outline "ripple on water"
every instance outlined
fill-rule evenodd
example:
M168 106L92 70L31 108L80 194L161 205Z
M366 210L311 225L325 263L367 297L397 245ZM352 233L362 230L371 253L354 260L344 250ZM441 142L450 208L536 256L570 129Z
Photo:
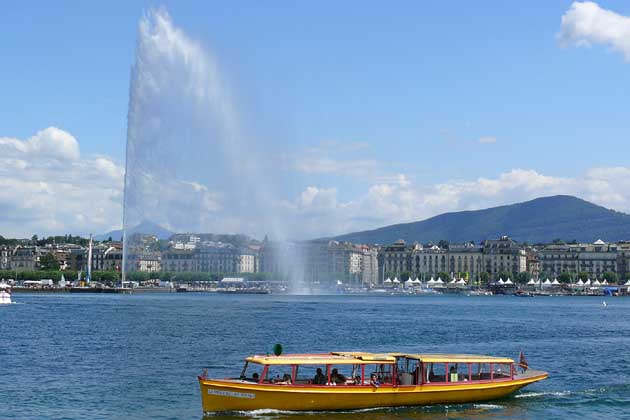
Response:
M2 393L0 419L36 418L41 419L163 419L198 418L202 417L197 376L207 365L218 378L239 374L245 354L271 352L274 343L281 342L286 353L355 349L370 351L461 352L516 356L523 349L531 366L551 372L549 379L502 400L477 404L383 409L362 412L294 413L264 411L212 415L212 419L249 418L293 418L345 420L545 418L574 419L578 413L582 418L607 419L630 416L630 377L620 373L627 371L630 327L619 314L630 309L630 299L610 299L621 313L594 315L590 299L522 299L444 296L410 298L338 296L312 297L161 294L155 295L62 295L50 296L21 294L14 296L18 303L0 311L0 389Z

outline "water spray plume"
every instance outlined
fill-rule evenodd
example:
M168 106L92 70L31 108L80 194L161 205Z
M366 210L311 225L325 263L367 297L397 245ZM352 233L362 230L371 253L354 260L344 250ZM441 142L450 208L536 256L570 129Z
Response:
M285 240L290 236L286 226L274 216L278 200L274 191L274 181L280 175L269 170L260 170L260 162L264 157L260 145L250 133L245 134L232 93L215 56L173 24L170 16L163 7L146 12L139 22L136 58L131 73L127 139L125 185L123 220L124 230L123 274L135 268L130 263L130 254L142 246L131 234L133 228L148 221L175 232L260 233L262 227L277 240ZM284 257L285 272L302 272L289 267L292 257Z

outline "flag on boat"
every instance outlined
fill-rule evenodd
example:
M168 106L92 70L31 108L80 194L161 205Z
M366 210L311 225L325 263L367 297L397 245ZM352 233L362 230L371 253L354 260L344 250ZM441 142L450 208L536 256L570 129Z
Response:
M523 352L521 350L519 358L519 366L523 368L524 371L528 369L528 364Z

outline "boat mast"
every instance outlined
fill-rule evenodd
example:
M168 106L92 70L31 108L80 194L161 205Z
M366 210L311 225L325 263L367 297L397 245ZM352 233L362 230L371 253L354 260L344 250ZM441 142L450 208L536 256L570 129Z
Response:
M88 259L87 264L87 268L86 283L89 284L91 280L91 275L92 255L92 234L90 234L89 238Z

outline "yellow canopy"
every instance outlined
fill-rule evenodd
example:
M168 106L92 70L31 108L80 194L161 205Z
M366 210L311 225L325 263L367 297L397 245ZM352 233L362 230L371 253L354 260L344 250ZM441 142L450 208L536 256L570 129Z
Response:
M419 360L425 363L514 363L514 360L510 358L468 354L425 354L391 353L384 354L360 352L334 352L322 354L290 354L278 356L270 355L254 355L246 358L246 362L268 365L315 365L338 364L390 364L395 363L397 357L405 357Z
M390 364L395 363L395 358L388 355L365 353L338 353L316 354L290 354L278 356L268 355L254 355L246 358L246 362L268 365L310 365L341 364L370 364L381 363Z
M497 357L481 355L465 354L405 354L406 357L418 359L425 363L499 363L514 363L513 359L502 357Z

